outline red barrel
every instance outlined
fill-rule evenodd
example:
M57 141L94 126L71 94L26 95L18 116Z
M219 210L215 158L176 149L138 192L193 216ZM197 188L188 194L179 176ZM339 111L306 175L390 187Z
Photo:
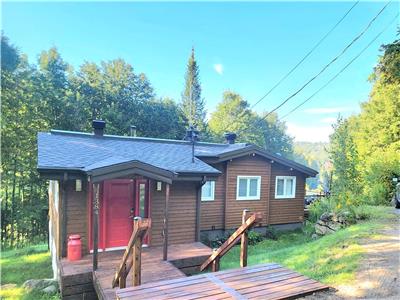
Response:
M76 261L81 259L81 245L82 247L81 239L80 235L70 235L68 239L68 246L67 257L69 261Z

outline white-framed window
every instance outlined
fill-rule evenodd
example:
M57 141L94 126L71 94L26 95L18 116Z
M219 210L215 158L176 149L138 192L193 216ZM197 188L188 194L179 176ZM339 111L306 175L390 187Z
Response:
M202 187L201 196L201 200L204 201L213 201L215 197L215 181L206 181L206 182Z
M296 188L296 177L294 176L276 176L275 189L275 198L279 199L288 198L295 198Z
M239 200L260 200L260 198L261 176L237 176L237 195L236 199Z

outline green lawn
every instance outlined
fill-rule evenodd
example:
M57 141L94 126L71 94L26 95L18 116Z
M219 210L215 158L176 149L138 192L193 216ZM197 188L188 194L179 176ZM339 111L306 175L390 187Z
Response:
M360 245L360 241L364 238L373 238L378 236L377 230L383 227L385 222L391 218L395 218L395 215L390 213L391 208L385 207L364 207L363 211L372 217L367 221L362 221L339 231L333 234L313 240L309 231L303 229L279 234L278 240L265 240L258 244L253 246L249 246L248 263L250 265L275 262L315 279L330 285L336 285L350 282L354 279L355 273L363 254L363 249ZM237 246L224 256L221 262L221 269L226 269L239 267L239 259L240 247Z
M49 296L39 292L29 292L22 288L22 284L29 279L52 278L51 262L50 255L47 249L47 245L36 245L21 249L2 251L0 262L1 268L1 283L0 298L5 299L42 300L59 299L58 295Z

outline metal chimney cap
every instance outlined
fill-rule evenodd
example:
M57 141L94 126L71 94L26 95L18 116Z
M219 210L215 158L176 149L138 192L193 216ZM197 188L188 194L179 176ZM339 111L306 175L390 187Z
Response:
M228 132L224 134L225 139L228 144L234 144L237 137L237 134L233 132Z
M93 120L92 122L92 126L94 130L94 134L97 136L103 136L104 132L104 129L106 125L106 122L102 120Z

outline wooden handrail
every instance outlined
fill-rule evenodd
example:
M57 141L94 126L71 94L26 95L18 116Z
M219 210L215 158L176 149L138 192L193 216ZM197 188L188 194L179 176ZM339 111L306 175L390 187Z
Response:
M130 269L134 266L134 279L133 286L140 285L140 279L141 261L140 259L143 240L144 237L151 226L151 218L143 219L139 217L134 217L134 227L133 231L118 268L113 279L112 286L114 289L118 284L120 288L126 287L126 278L129 273ZM128 259L131 253L133 252L132 258L128 263Z
M259 212L251 214L245 221L245 217L248 211L246 209L243 213L244 217L243 218L243 222L241 226L216 250L213 253L200 267L200 272L207 268L212 263L212 271L218 271L219 267L219 260L237 243L239 239L243 238L247 238L247 232L250 228L256 224L261 222L262 218L262 213ZM247 241L246 243L243 245L247 246ZM244 252L247 256L247 251Z

